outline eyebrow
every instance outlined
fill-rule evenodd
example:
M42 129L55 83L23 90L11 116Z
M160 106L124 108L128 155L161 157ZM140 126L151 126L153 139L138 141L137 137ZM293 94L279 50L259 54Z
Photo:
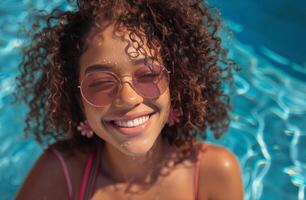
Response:
M91 72L96 71L112 71L110 70L116 66L115 64L101 63L103 64L95 64L90 66L86 68L85 73L85 75ZM147 58L142 58L135 60L132 61L132 64L135 65L139 65L144 63L145 64L150 63L148 62L153 63L154 61L155 60L151 57L145 57Z

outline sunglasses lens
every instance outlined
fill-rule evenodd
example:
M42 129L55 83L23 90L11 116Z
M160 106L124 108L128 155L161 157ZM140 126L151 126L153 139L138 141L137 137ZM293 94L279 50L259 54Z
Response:
M90 103L97 106L104 106L108 104L112 101L112 99L116 96L118 88L118 81L116 77L111 73L107 72L99 72L97 73L92 73L90 74L83 80L81 88L82 93L85 99Z
M91 104L98 107L105 106L111 103L114 98L116 98L118 91L120 87L120 80L116 75L111 72L96 72L87 75L82 82L81 87L81 91L84 98ZM167 89L169 81L168 73L160 66L154 66L150 67L142 67L135 71L133 77L132 85L135 91L140 95L145 98L153 99L159 97Z
M134 73L133 82L134 87L137 92L145 98L149 98L151 99L159 97L165 91L168 86L168 75L166 71L160 66L156 65L156 66L149 67L145 67L141 68Z

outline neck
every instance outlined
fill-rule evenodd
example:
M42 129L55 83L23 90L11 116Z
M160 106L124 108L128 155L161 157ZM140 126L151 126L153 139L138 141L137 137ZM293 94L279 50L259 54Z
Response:
M103 174L107 174L107 176L116 182L146 182L150 180L152 181L152 178L157 178L155 175L162 164L166 159L166 153L170 152L170 146L159 137L158 138L152 148L144 155L132 157L123 153L115 147L110 144L106 143L102 149L102 156L103 156L101 168Z

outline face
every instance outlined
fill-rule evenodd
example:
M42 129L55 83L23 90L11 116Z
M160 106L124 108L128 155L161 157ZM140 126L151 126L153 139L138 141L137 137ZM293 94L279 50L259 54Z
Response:
M154 99L148 99L136 92L131 83L131 75L137 70L146 66L144 58L142 54L135 58L131 58L127 52L136 51L132 46L126 50L129 41L128 32L124 32L124 39L114 36L113 25L109 25L103 32L98 32L93 28L87 38L88 47L82 55L80 59L80 66L79 83L89 74L94 74L103 71L111 72L118 76L122 83L122 86L110 103L101 107L94 106L83 98L81 99L84 113L89 124L97 136L104 140L106 144L116 148L127 155L142 155L149 151L158 137L167 120L170 106L170 100L169 87L167 86L164 92L159 96ZM147 46L144 45L145 52L150 52ZM157 61L155 65L160 65Z

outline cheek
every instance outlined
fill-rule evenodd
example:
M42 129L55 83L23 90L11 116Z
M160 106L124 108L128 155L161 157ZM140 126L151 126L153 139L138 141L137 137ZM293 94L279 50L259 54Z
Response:
M101 120L104 115L105 115L107 108L107 107L100 108L96 108L90 105L88 105L83 99L82 103L83 101L84 112L85 116L88 121L89 125L90 125L94 132L98 132L101 126Z
M161 95L160 99L161 97L161 101L162 101L164 106L168 108L170 107L171 103L170 98L171 100L170 96L170 92L169 88Z
M171 103L170 101L170 97L169 88L165 93L161 95L157 102L156 102L158 107L159 107L161 114L160 112L162 119L163 123L167 123L165 122L167 121L170 110Z

